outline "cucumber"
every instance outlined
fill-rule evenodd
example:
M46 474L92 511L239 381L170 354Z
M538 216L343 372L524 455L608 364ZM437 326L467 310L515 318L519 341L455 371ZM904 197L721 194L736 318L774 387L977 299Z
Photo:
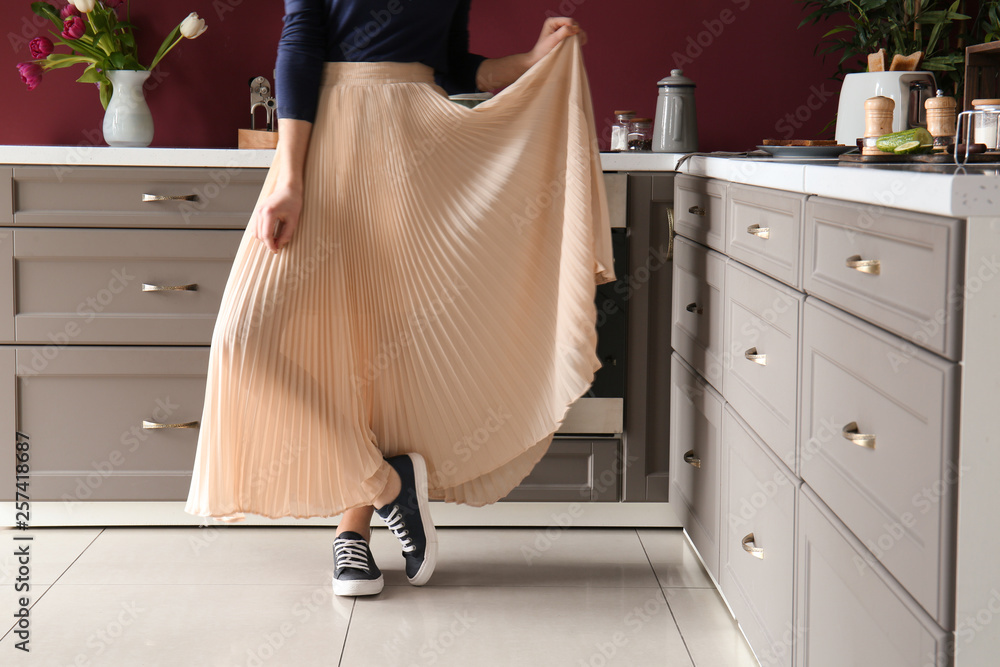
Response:
M876 148L881 151L886 152L897 152L896 150L900 145L916 142L918 147L925 145L933 145L933 136L924 128L918 127L912 129L884 135L878 138L876 142Z

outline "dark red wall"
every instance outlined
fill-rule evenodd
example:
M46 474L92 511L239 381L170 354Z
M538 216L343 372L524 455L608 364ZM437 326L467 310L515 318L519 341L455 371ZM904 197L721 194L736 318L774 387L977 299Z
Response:
M547 14L570 15L579 21L590 36L585 55L600 133L606 140L611 114L617 108L635 108L641 115L654 115L658 80L679 66L696 82L701 144L703 150L744 150L766 137L815 137L835 114L839 84L828 79L835 66L812 55L823 26L795 29L802 16L801 5L788 0L636 0L627 3L608 0L474 0L470 24L472 50L493 57L531 48ZM147 95L157 125L153 147L236 147L237 127L249 127L248 79L259 74L271 78L283 7L281 0L190 0L169 3L133 0L133 12L143 61L148 61L166 33L192 10L208 20L209 30L195 41L185 40L166 57ZM93 85L74 83L83 67L49 72L35 92L24 89L13 65L29 58L25 39L38 34L27 0L4 0L0 21L6 44L0 48L0 72L7 98L0 127L0 144L33 145L103 145L100 132L103 111Z

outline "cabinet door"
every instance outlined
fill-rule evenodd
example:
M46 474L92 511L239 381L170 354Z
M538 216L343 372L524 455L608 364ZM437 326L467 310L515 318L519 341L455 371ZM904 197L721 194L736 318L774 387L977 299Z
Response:
M945 628L953 629L955 493L961 471L957 466L956 409L958 366L917 348L905 349L903 341L810 297L805 306L803 346L803 408L799 474L923 607Z
M244 231L175 230L13 229L16 308L14 319L18 343L203 344L210 342L231 267ZM0 261L3 261L4 242L0 239Z
M734 184L730 186L728 194L727 233L727 254L762 272L796 288L801 286L801 250L803 219L803 210L807 196L773 189Z
M671 344L678 354L719 391L723 390L723 336L725 256L677 236L674 245L674 270L673 283Z
M676 233L708 246L720 252L725 252L725 223L727 182L685 175L677 175L675 182L675 227Z
M10 167L0 167L0 224L11 224L13 221L13 192L12 181L13 169Z
M823 199L810 198L807 211L804 287L806 291L895 333L921 346L955 360L961 357L962 290L961 279L964 263L964 221L916 213Z
M672 358L671 373L670 501L710 572L717 578L719 573L720 453L723 400L721 396L674 354Z
M762 667L788 667L792 664L793 646L793 587L795 502L797 479L753 433L728 404L724 410L723 487L722 543L720 569L720 585Z
M800 317L803 298L801 294L735 261L729 261L726 270L724 348L727 352L724 367L724 382L726 399L788 467L794 470L797 435Z
M618 438L557 438L553 441L548 451L522 483L507 495L505 501L563 501L568 502L619 501L622 469L621 442Z
M30 437L31 496L33 500L77 502L92 500L177 501L187 497L203 408L209 352L207 348L100 347L88 346L59 348L53 345L8 347L2 349L13 356L13 364L2 365L4 386L16 408L18 430Z
M797 664L808 667L876 666L881 667L950 667L948 635L923 612L891 577L867 552L811 491L806 484L801 489L799 506L797 576L797 616L800 627L797 643Z
M14 341L14 263L13 259L14 253L14 236L11 228L0 228L0 342L6 343Z
M80 166L19 166L14 168L13 178L15 199L14 224L21 226L52 226L184 228L231 228L244 229L259 197L268 170L251 168L175 168Z

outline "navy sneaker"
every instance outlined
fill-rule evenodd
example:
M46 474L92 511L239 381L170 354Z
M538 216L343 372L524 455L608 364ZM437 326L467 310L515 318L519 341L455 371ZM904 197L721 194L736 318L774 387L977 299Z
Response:
M333 546L335 569L333 584L334 593L339 596L358 596L379 594L383 589L383 579L382 574L376 565L367 542L359 533L345 531L336 537Z
M429 511L426 463L421 455L413 453L386 459L400 476L402 484L400 492L396 499L376 511L402 545L406 574L410 583L417 586L424 585L430 578L436 565L437 547L436 533Z

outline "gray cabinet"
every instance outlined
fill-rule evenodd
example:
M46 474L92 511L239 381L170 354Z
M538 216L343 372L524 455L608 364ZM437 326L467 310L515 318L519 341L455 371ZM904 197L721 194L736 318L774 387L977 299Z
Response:
M803 211L806 196L765 188L733 184L728 189L728 212L726 221L727 237L726 252L732 257L793 287L800 287L800 273Z
M951 664L948 637L870 555L864 547L847 531L807 486L803 486L800 496L798 529L797 600L797 617L802 627L798 636L797 664L810 667L840 667L847 665L890 667L946 667Z
M725 398L790 468L794 470L797 434L799 359L799 328L803 298L801 294L734 261L727 264L724 321L724 347L727 352L724 367Z
M967 221L826 199L743 184L679 178L677 197L714 203L708 192L719 192L726 205L724 255L681 240L675 268L674 350L693 367L677 362L672 398L674 467L671 501L707 564L717 563L719 585L762 664L803 667L830 665L951 665L959 653L953 639L963 623L956 613L961 464L961 410L962 313L975 293L964 292ZM721 384L714 379L704 351L717 343L678 306L710 304L717 284L723 295L721 356L724 361ZM703 452L712 463L721 458L721 475L699 478L683 467L682 452ZM678 233L706 236L691 222ZM720 441L715 418L724 415Z
M672 388L670 405L671 423L671 503L712 576L719 577L719 561L722 419L723 400L720 394L698 376L675 353L671 369Z
M726 259L724 255L677 236L674 243L674 260L671 343L674 350L717 389L722 391L724 356L723 323L725 273Z
M792 664L792 643L795 636L793 616L793 595L795 552L794 532L797 479L729 405L725 407L723 420L722 544L719 581L724 594L763 667L788 666Z
M29 434L32 444L32 499L40 501L180 501L187 496L203 403L209 347L224 289L267 171L260 169L58 166L0 166L0 274L10 277L0 292L0 427ZM628 306L617 328L601 329L601 337L616 335L627 358L601 358L606 364L626 366L611 396L592 394L571 409L547 456L507 499L521 501L576 501L666 500L668 480L668 411L660 407L669 393L670 279L668 212L673 194L673 175L609 173L606 180L615 244L618 297ZM2 498L13 498L11 479L0 482ZM0 454L14 458L10 438Z
M952 359L960 358L963 291L961 281L964 258L964 227L961 220L816 198L811 198L807 210L804 290L830 303L860 316L918 345Z
M811 298L806 303L804 336L801 477L943 627L952 628L954 521L954 499L957 476L955 401L957 394L957 366L919 349L907 350L899 339Z
M85 502L99 500L175 500L187 498L204 400L208 351L207 347L61 346L0 346L0 409L16 411L16 429L30 436L31 499L37 501ZM4 499L13 497L13 474L2 479Z
M242 235L242 231L62 229L15 228L12 232L13 252L5 255L0 246L0 263L8 262L14 277L14 342L39 343L174 344L201 344L210 341L223 293Z
M721 252L725 252L725 227L727 182L682 174L676 177L675 196L675 228L677 233Z

